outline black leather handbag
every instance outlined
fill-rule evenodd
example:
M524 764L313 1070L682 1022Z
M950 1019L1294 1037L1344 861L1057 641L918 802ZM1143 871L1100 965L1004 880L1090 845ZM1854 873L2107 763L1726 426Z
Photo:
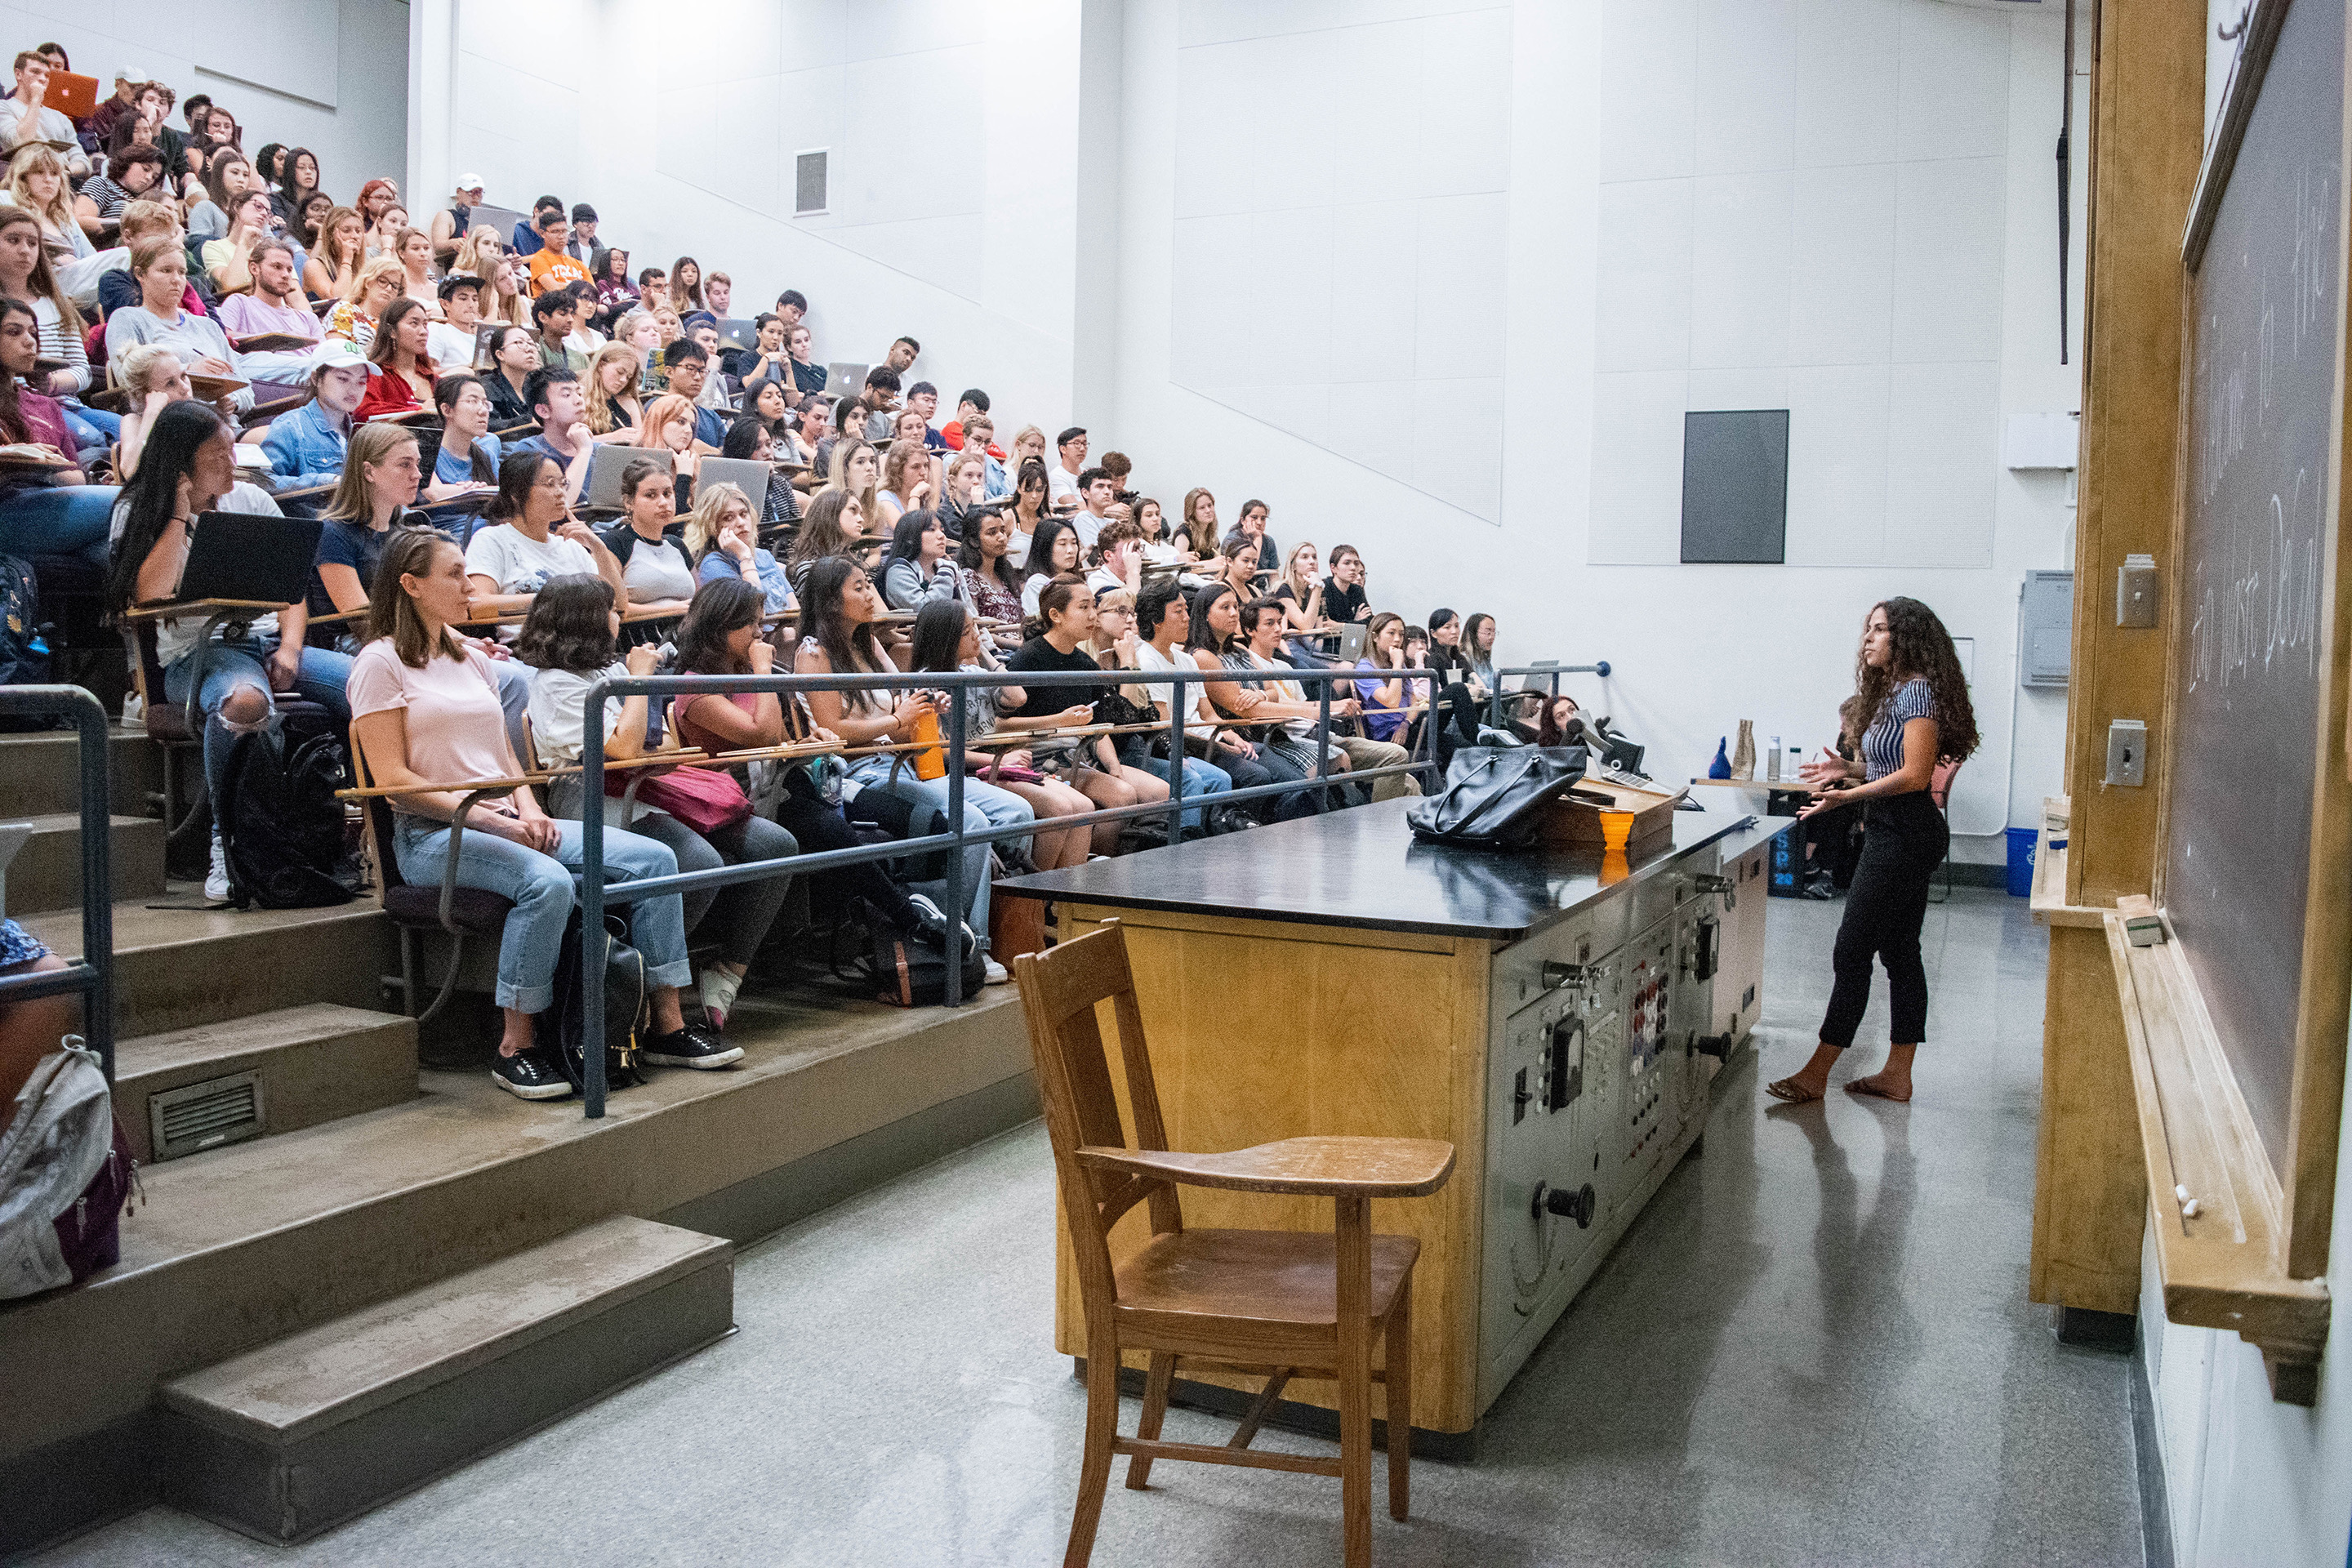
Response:
M1454 752L1444 790L1413 805L1407 816L1414 836L1421 841L1486 849L1516 849L1528 847L1537 837L1538 811L1549 801L1565 795L1586 773L1587 750L1581 745L1560 747L1460 747Z

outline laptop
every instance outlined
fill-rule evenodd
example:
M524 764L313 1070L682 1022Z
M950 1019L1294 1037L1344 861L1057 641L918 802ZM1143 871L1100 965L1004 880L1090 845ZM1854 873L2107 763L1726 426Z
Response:
M772 465L754 460L704 458L698 465L695 491L698 501L710 486L724 482L735 484L743 490L750 502L755 525L762 520L767 489L772 477Z
M591 458L591 468L581 496L581 505L588 510L616 513L625 510L621 486L622 471L638 458L652 458L665 469L674 471L675 454L666 448L648 448L614 443L599 444Z
M486 224L495 230L500 238L510 246L516 224L526 222L526 215L515 210L494 206L486 203L476 205L472 210L468 226Z
M827 378L824 395L835 399L861 395L866 378L871 368L870 364L845 362L835 362L827 364Z
M719 320L717 324L719 341L722 346L747 353L756 353L758 334L755 323L751 320L729 318Z
M97 78L53 69L49 73L43 100L45 107L56 110L70 120L79 121L93 113L99 102L100 85Z
M1351 622L1339 625L1333 635L1332 657L1351 665L1361 658L1367 643L1368 623Z
M183 600L218 599L290 605L306 600L322 525L319 519L210 510L198 516L176 598Z

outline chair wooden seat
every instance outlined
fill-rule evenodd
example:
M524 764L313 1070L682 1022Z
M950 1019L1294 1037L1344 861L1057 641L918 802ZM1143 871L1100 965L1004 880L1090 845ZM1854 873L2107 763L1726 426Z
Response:
M1014 960L1085 1311L1087 1415L1077 1500L1065 1558L1066 1568L1083 1568L1090 1557L1113 1457L1129 1455L1127 1488L1143 1490L1157 1458L1339 1477L1347 1568L1369 1565L1372 1386L1383 1387L1390 1513L1400 1521L1409 1515L1412 1274L1419 1241L1370 1231L1370 1202L1428 1196L1451 1178L1455 1150L1441 1140L1308 1136L1221 1153L1170 1152L1121 927L1115 920L1092 934ZM1178 1362L1196 1362L1266 1379L1232 1438L1222 1447L1159 1439ZM1329 1232L1186 1228L1178 1186L1332 1199L1335 1224ZM1339 1385L1340 1451L1339 1458L1249 1451L1260 1422L1292 1379L1335 1381ZM1137 1436L1118 1434L1119 1367L1129 1351L1150 1356ZM1110 1229L1139 1204L1148 1209L1150 1238L1122 1262L1111 1258ZM1099 1014L1110 1004L1127 1113L1115 1091ZM1376 1342L1385 1364L1372 1367Z
M1134 1333L1181 1335L1201 1321L1244 1318L1265 1326L1266 1350L1297 1354L1319 1350L1327 1356L1336 1352L1338 1312L1336 1239L1331 1233L1220 1229L1190 1229L1156 1237L1116 1268L1122 1342ZM1413 1237L1376 1234L1370 1238L1370 1315L1384 1319L1411 1276L1421 1245Z

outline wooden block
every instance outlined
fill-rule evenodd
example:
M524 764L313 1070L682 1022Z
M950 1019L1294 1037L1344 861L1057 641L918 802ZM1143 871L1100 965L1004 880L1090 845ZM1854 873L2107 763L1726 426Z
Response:
M2158 944L2167 939L2163 922L2151 898L2145 895L2126 895L2116 900L2116 910L2123 921L2127 942L2134 947L2146 947Z

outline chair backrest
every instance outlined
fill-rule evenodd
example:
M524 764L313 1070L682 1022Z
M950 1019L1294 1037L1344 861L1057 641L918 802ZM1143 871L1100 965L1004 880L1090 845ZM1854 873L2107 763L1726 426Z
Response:
M1077 1162L1076 1150L1090 1146L1165 1151L1168 1145L1122 929L1115 920L1097 931L1014 960L1048 1132L1085 1299L1108 1305L1116 1296L1108 1238L1111 1226L1138 1202L1150 1200L1152 1230L1165 1235L1183 1228L1177 1193L1169 1183L1097 1173ZM1131 1143L1123 1121L1099 1025L1098 1004L1111 1002L1118 1033L1121 1075L1135 1129Z
M372 854L375 861L380 903L394 889L406 885L399 871L394 843L394 818L389 796L369 796L361 802ZM349 748L354 782L359 788L373 787L362 749L354 736Z
M171 702L165 694L165 679L159 655L155 623L152 618L123 622L121 626L132 682L141 699L143 727L150 739L165 745L185 745L194 741L186 722L185 705Z

